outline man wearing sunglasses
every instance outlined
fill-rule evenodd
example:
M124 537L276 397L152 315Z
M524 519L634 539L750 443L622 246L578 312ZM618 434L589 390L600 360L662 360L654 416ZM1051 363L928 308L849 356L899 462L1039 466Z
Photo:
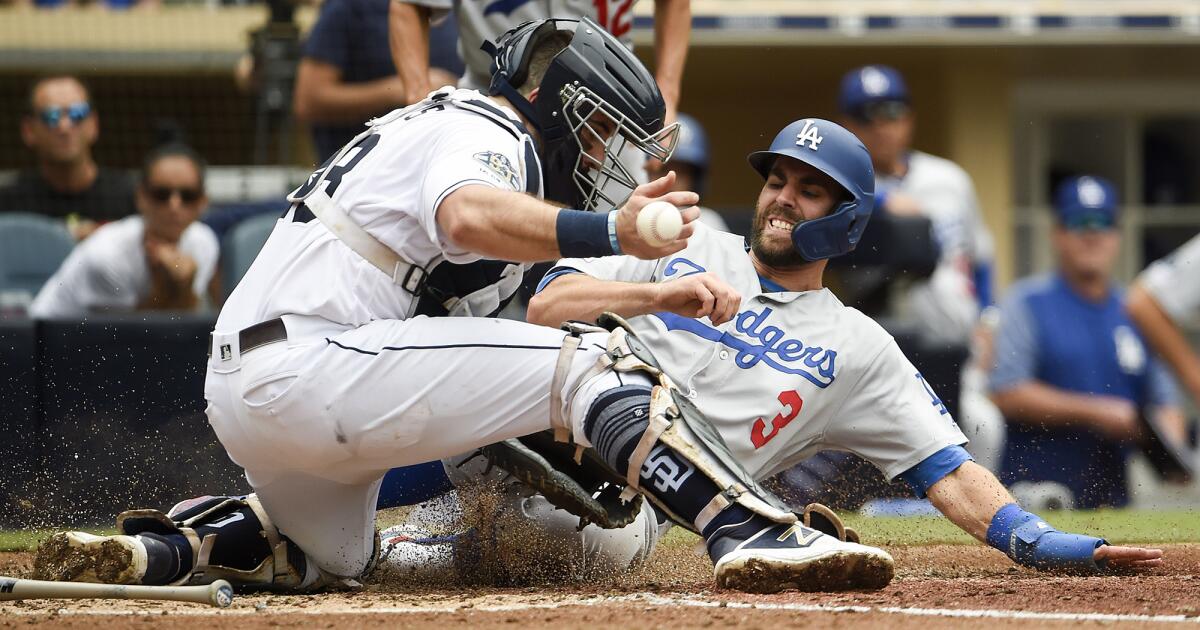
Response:
M1123 290L1113 282L1113 271L1120 249L1117 196L1113 185L1100 177L1085 176L1068 179L1057 188L1055 199L1056 226L1051 237L1058 268L1050 273L1016 282L1002 303L995 345L995 364L990 375L991 396L1007 420L1007 437L999 476L1023 505L1056 504L1063 507L1089 508L1128 504L1125 463L1128 448L1142 436L1138 410L1143 410L1170 435L1182 434L1183 417L1177 405L1175 390L1123 308Z
M904 304L893 303L893 312L902 313L930 340L965 344L969 342L981 308L990 302L990 261L992 254L992 240L981 217L979 205L969 174L952 162L911 148L915 119L908 89L901 74L890 66L870 65L849 72L842 79L839 101L843 124L864 142L871 155L876 174L877 209L894 215L925 216L932 222L934 239L941 251L937 267L927 280L918 281L905 292Z
M29 110L22 120L21 139L34 155L36 167L20 173L13 184L0 190L0 212L27 212L68 220L76 239L85 238L100 224L136 213L133 182L126 174L98 166L90 150L99 137L99 119L90 102L87 88L75 77L63 75L41 78L32 85L29 97Z

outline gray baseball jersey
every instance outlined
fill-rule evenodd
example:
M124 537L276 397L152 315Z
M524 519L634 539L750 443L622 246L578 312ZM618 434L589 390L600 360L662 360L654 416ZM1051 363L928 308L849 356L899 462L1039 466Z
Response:
M709 418L746 469L758 480L777 473L825 448L857 453L879 467L891 479L947 446L963 444L967 441L936 394L891 338L878 324L855 309L844 306L828 289L802 292L765 291L740 237L700 226L684 251L658 261L643 261L627 256L587 259L564 259L545 277L544 286L563 273L582 272L600 279L631 282L668 282L706 271L719 275L744 297L737 317L717 328L706 318L692 319L664 312L632 318L631 323L670 375Z
M1200 272L1200 234L1187 242L1169 256L1150 265L1139 277L1139 281L1150 293L1172 319L1181 324L1195 325L1200 322L1200 282L1197 278L1197 272Z
M554 17L576 19L586 16L591 18L632 49L633 0L402 0L406 3L429 7L434 10L434 20L440 19L443 13L453 7L459 26L461 55L467 67L467 71L459 86L471 89L485 89L490 83L490 56L479 48L483 41L496 41L499 36L514 27L528 21Z

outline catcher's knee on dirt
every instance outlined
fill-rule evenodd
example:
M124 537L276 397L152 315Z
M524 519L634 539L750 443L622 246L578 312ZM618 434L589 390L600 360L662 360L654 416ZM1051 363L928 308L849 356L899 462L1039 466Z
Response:
M174 575L147 575L147 583L172 584L206 584L222 578L241 588L284 591L316 588L332 581L332 577L322 573L296 545L280 534L262 508L255 494L242 498L209 496L182 502L165 514L157 510L145 509L125 511L117 517L117 528L122 534L141 538L146 545L166 545L176 550L179 561L174 568Z
M646 348L622 319L606 312L598 322L610 331L605 354L601 357L598 368L619 373L642 373L657 383L652 389L637 384L612 388L595 397L580 422L574 415L576 434L581 432L602 460L622 476L628 485L623 498L629 498L638 490L675 521L701 534L728 508L737 507L733 512L754 514L769 521L794 524L798 517L773 495L761 487L739 465L715 428L661 370L652 353ZM555 426L561 430L566 424L559 418Z

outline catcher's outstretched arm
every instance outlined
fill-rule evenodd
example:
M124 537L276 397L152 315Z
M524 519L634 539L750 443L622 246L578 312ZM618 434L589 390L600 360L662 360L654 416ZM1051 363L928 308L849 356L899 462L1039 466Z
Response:
M991 472L971 461L967 461L927 489L929 500L950 520L977 539L1004 552L1017 563L1041 569L1087 572L1152 568L1162 563L1162 550L1108 545L1105 540L1059 532L1039 517L1021 509L1001 483Z

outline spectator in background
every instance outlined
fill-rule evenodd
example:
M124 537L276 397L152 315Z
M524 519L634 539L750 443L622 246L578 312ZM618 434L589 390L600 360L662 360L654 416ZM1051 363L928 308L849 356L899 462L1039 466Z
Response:
M953 162L911 149L915 120L907 87L899 71L884 65L870 65L850 71L842 79L839 100L844 125L861 139L871 154L876 176L876 209L895 215L922 215L932 222L934 238L941 251L938 263L931 277L914 283L903 296L894 296L892 310L899 319L917 326L926 339L969 345L982 306L990 302L992 240L983 220L970 176Z
M319 162L324 162L353 137L365 129L363 124L371 118L409 104L404 84L393 64L388 41L388 22L389 0L326 0L307 39L297 73L293 102L296 118L310 123ZM428 71L428 84L437 87L456 83L463 70L463 65L457 54L457 27L452 17L430 32L430 67Z
M1124 309L1122 290L1113 283L1113 270L1120 248L1117 199L1113 185L1099 177L1085 176L1066 180L1056 191L1057 224L1052 237L1059 267L1055 272L1015 283L1001 307L990 384L993 399L1009 424L1000 477L1023 504L1056 503L1065 507L1089 508L1125 505L1128 501L1125 460L1129 445L1140 436L1139 409L1155 415L1160 425L1182 429L1183 420L1171 381L1149 353Z
M34 153L36 168L21 172L14 183L0 190L0 212L27 212L65 219L77 240L84 238L103 223L125 217L135 212L133 181L124 173L97 166L90 151L100 135L98 116L90 101L88 88L77 78L68 74L43 77L34 82L29 93L29 112L22 118L21 131L23 142Z
M205 163L193 150L183 145L173 144L153 150L146 160L136 195L138 214L101 227L88 239L77 247L39 293L30 308L30 315L36 318L85 316L88 312L111 310L197 310L204 306L206 293L214 276L218 257L218 242L211 230L197 220L207 205L204 183Z
M695 118L680 112L676 118L679 125L678 141L674 153L667 164L653 158L647 161L647 169L651 178L663 177L671 170L676 173L673 191L693 191L699 193L702 199L707 190L709 162L709 142L705 130ZM711 208L700 206L700 221L715 229L728 232L729 228L722 216Z

